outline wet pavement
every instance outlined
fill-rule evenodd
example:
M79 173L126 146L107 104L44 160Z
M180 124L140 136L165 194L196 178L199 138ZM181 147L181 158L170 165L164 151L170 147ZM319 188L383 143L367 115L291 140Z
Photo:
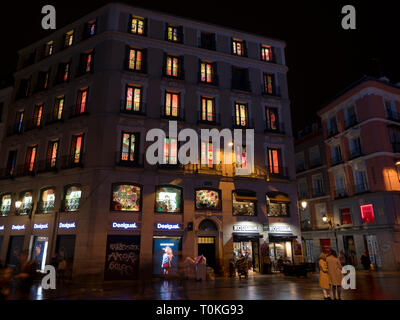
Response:
M146 282L140 281L125 283L81 284L65 284L57 285L57 290L43 290L40 284L32 287L30 299L37 300L140 300L264 300L324 300L318 282L318 274L309 274L307 278L288 277L281 274L272 275L260 275L252 276L245 280L218 278L214 281L197 282L193 280L168 280L158 279ZM400 300L400 272L364 272L357 272L356 290L342 290L342 300ZM10 299L16 299L16 295L12 295Z

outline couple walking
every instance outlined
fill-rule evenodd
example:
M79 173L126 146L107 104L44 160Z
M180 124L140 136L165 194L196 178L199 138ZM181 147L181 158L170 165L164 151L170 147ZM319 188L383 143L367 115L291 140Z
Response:
M331 250L329 254L321 253L319 263L320 275L319 284L323 291L325 301L326 300L331 300L329 292L332 288L333 300L341 300L341 285L343 277L342 270L342 265L339 260L335 251Z

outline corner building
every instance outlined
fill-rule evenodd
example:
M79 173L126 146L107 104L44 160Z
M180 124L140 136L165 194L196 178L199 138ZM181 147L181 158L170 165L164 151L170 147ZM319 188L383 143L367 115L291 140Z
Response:
M204 254L216 273L227 275L233 252L250 252L254 272L264 272L265 257L270 255L273 262L281 256L293 262L301 259L301 243L297 203L293 145L284 53L285 42L120 4L109 4L95 11L39 41L21 50L12 101L8 108L6 136L2 144L0 192L1 202L0 227L1 246L0 261L15 266L17 252L26 249L38 262L38 269L49 263L56 253L67 258L69 274L75 279L132 279L143 276L174 274L186 258ZM198 143L202 164L181 165L177 159L178 141L167 133L170 120L177 121L178 129L191 128L200 133L200 129L255 129L254 165L249 176L236 176L234 168L247 166L247 149L234 150L233 165L223 165L223 156L212 143ZM153 142L146 142L146 133L153 128L163 129L167 134L163 142L163 165L151 165L146 161L145 152ZM221 162L214 165L208 161L216 152Z

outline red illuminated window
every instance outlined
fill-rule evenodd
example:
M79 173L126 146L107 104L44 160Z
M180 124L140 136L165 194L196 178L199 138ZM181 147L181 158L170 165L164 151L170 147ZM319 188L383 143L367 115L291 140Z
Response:
M181 70L182 61L180 57L172 56L166 56L166 64L165 75L169 77L179 78L182 75Z
M280 174L282 173L281 158L281 150L276 148L268 148L268 164L269 172L272 174Z
M215 120L214 117L215 111L214 113L215 105L214 107L215 102L214 98L210 98L202 97L201 100L201 120L211 122Z
M261 48L261 59L264 61L272 61L273 59L273 48L270 46L264 46L264 44Z
M274 79L274 74L264 73L264 92L269 95L273 95L275 94Z
M361 214L361 216L363 223L371 223L375 222L375 218L374 214L373 205L371 204L366 205L360 206Z
M344 209L340 209L341 220L343 225L351 225L352 223L352 217L350 208L342 208Z
M42 123L42 122L43 104L40 104L36 105L34 110L33 125L35 127L40 127Z
M26 155L25 166L26 173L27 172L33 172L34 168L37 151L37 146L30 146L32 147L28 147Z
M56 166L57 157L59 144L59 140L53 140L55 141L50 141L48 145L46 160L46 168L48 169L55 168Z
M86 112L87 104L88 92L88 88L83 88L78 91L77 103L76 108L76 114L82 114Z
M275 108L266 107L266 129L269 131L277 131L279 130L278 123L278 110Z
M320 241L321 251L325 253L329 253L331 249L331 240L329 239L321 239Z
M71 150L71 160L73 164L78 164L81 162L83 145L83 134L79 134L81 135L74 135L72 139Z

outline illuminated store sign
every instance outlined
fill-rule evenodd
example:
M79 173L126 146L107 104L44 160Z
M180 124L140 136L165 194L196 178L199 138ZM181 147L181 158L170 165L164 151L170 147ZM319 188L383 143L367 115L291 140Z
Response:
M233 227L233 231L258 231L258 226L256 225L234 225Z
M181 224L171 224L161 223L157 223L156 225L156 229L163 230L179 230L183 227L182 226Z
M35 222L34 227L34 229L38 229L42 230L44 229L48 229L48 223L44 224L36 224Z
M136 223L125 223L113 222L112 225L113 228L120 229L137 229L138 227Z
M270 233L288 233L292 232L291 227L289 225L283 224L273 224L275 225L270 225L269 230Z
M5 229L4 225L0 225L0 231L4 231L4 227Z
M62 229L71 229L76 227L76 226L75 222L70 222L70 223L68 222L64 223L60 222L59 224L59 228Z
M15 230L25 230L25 225L12 225L12 228L10 229Z

